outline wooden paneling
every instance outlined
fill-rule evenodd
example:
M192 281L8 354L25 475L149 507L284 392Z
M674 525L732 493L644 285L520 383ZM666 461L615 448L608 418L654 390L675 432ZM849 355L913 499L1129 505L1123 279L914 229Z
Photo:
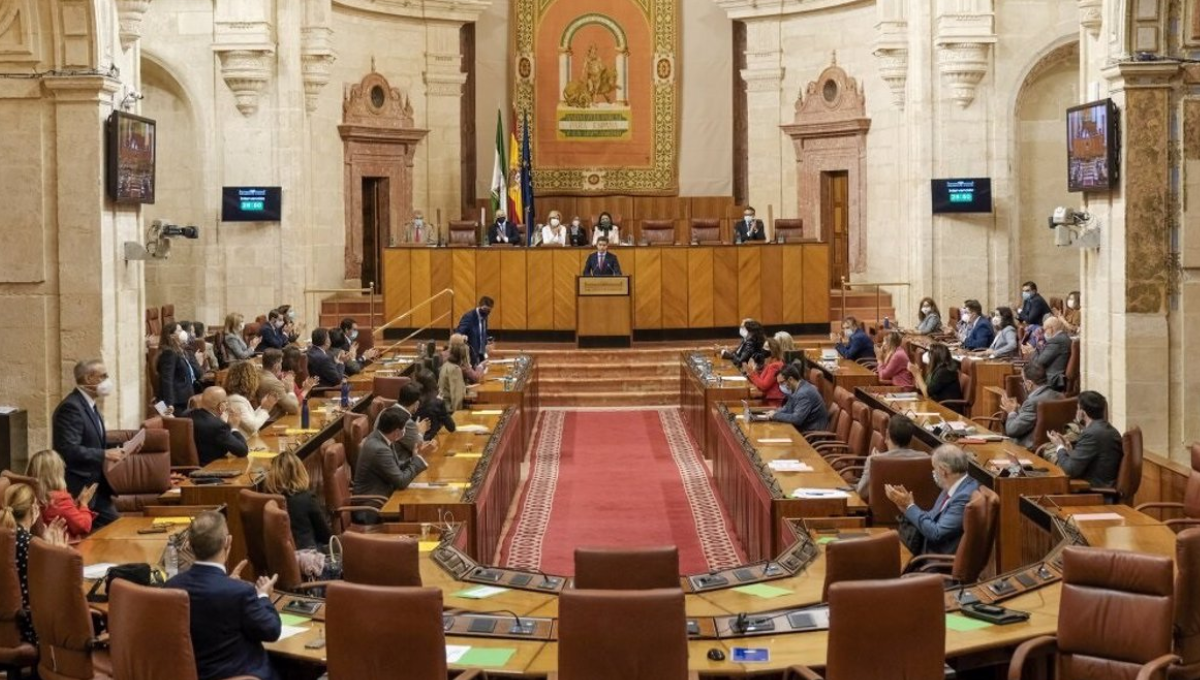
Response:
M503 249L500 254L500 283L502 302L499 309L504 329L528 329L527 303L526 252L523 248Z
M476 262L475 251L470 249L451 249L452 265L452 287L455 292L453 308L456 322L463 314L475 307L479 296L476 292Z
M553 330L574 330L576 322L576 307L575 284L576 278L582 270L581 257L586 256L587 250L559 249L552 252L554 301Z
M412 306L420 304L429 298L432 293L431 260L432 251L428 249L412 249L410 274L412 283ZM411 319L412 327L422 327L430 323L431 317L431 306L426 304L413 311Z
M829 249L826 244L803 244L804 271L803 286L803 312L802 321L806 323L823 323L829 321L829 309L830 289L828 284L829 278L830 258Z
M745 318L762 319L762 299L761 256L757 247L743 247L737 249L739 272L739 318Z
M764 246L755 245L746 247L758 249L761 261L762 308L760 322L767 325L777 325L782 323L785 318L782 311L783 303L783 249L771 246Z
M411 251L407 249L390 249L384 252L384 274L383 283L385 319L390 320L409 309L411 297L410 256Z
M713 296L713 247L702 247L688 249L688 308L689 328L707 328L713 326L713 311L714 307Z
M526 271L528 328L532 330L552 330L554 326L554 312L555 280L553 268L553 259L554 251L550 249L533 249L526 253L527 266Z
M622 336L627 337L632 333L631 320L631 298L627 296L590 296L578 298L578 320L579 336Z
M738 259L735 251L723 248L714 250L713 271L714 302L713 311L713 325L717 327L734 327L739 325L741 320L738 315L739 284L738 277Z
M783 319L792 320L803 319L804 299L804 260L802 248L788 248L783 250L780 256L782 263L781 281L782 301L781 315Z
M453 287L452 252L448 249L437 249L430 252L431 272L431 295ZM449 296L442 296L433 302L431 312L432 320L438 319L434 325L435 328L446 328L457 324L458 316L453 315L452 300Z
M688 250L684 248L663 248L662 253L662 306L663 328L687 328L689 316L688 305Z
M662 297L662 250L655 248L638 248L633 252L637 275L632 279L634 290L634 324L636 328L651 329L661 329L663 322Z
M476 265L476 297L489 296L496 302L497 307L489 318L489 329L504 329L502 311L505 303L500 285L501 269L500 252L496 249L483 248L470 251L477 254Z

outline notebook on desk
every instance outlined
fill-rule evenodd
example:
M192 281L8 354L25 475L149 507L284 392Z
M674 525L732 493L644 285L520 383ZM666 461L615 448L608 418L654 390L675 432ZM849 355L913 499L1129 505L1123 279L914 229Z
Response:
M752 409L749 404L748 400L742 400L743 413L743 417L746 422L759 421L769 421L770 419L766 414L766 410L762 409Z

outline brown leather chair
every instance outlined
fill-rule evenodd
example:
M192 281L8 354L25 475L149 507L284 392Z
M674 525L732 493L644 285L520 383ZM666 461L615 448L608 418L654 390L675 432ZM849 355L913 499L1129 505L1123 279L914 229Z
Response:
M1175 653L1181 658L1181 667L1173 670L1169 677L1173 680L1192 680L1200 676L1200 528L1191 528L1180 532L1176 538L1176 559L1174 642Z
M901 574L900 553L901 549L898 532L888 531L862 538L839 540L828 543L825 548L826 573L822 593L822 601L827 601L830 586L838 582L899 578Z
M972 358L964 358L960 363L958 377L961 392L963 395L963 399L950 399L944 400L939 403L961 415L969 415L974 402L974 388L976 372L976 360Z
M172 304L166 304L161 306L160 311L160 321L163 326L169 323L172 323L176 321L175 314L175 306Z
M1038 402L1036 408L1036 419L1034 427L1031 449L1036 451L1040 447L1050 441L1045 433L1051 430L1062 433L1070 422L1074 421L1078 408L1078 398L1066 398L1055 400L1049 399Z
M776 240L786 243L795 242L803 240L803 220L796 218L782 218L774 220L774 234Z
M395 405L396 400L375 396L368 406L368 413L369 425L373 427L377 421L380 413L387 408Z
M673 220L665 220L652 219L648 220L644 220L641 225L641 241L649 245L674 245L676 242L675 225Z
M719 219L713 218L693 218L689 221L690 235L690 242L702 244L722 244L723 240L721 236L721 223Z
M1076 338L1071 340L1071 345L1069 357L1064 376L1066 385L1064 396L1074 397L1078 395L1081 387L1080 382L1080 340Z
M165 677L174 680L196 680L198 676L190 633L190 604L187 592L175 589L144 587L120 578L111 583L108 624L113 675L121 680L160 680ZM253 676L240 675L226 680L256 680Z
M681 587L677 546L672 546L624 549L576 548L574 557L575 569L574 585L579 589L606 590L643 590Z
M1024 381L1024 376L1019 373L1015 373L1004 377L1004 384L1006 396L1015 400L1019 404L1023 402L1027 396Z
M833 398L828 410L830 431L811 431L803 434L806 440L813 444L824 441L847 442L851 437L852 413L852 407L855 401L852 393L840 386L833 389Z
M23 606L19 576L16 561L16 542L15 533L13 529L0 528L0 669L4 670L8 678L20 678L20 669L36 665L38 661L38 651L34 645L21 641L21 622L31 614Z
M333 519L333 530L342 536L347 532L368 532L382 529L382 524L364 525L354 523L353 516L356 510L371 514L378 519L379 511L389 498L381 496L352 496L353 471L346 460L342 445L327 441L320 449L323 490L327 509Z
M869 678L903 678L907 680L943 680L945 672L945 630L944 593L942 579L929 575L903 579L857 581L834 584L829 591L829 627L825 676L831 680L865 680ZM820 676L807 667L800 666L789 669L796 676L809 680L820 680Z
M910 572L933 572L946 574L955 582L963 584L975 583L990 563L999 527L999 497L990 489L980 486L972 495L965 509L963 520L963 533L955 555L923 554L915 557L906 568Z
M362 441L369 434L371 427L369 418L365 415L349 412L343 415L343 441L346 458L351 470L355 469Z
M247 559L257 574L270 574L266 551L264 537L263 509L267 503L274 501L282 507L286 507L286 501L282 495L261 493L246 489L239 491L237 504L246 546Z
M816 441L811 444L827 461L835 469L848 481L855 482L860 478L870 451L870 408L863 403L856 400L850 404L850 424L847 438L843 441Z
M82 574L83 566L81 554L68 547L52 545L42 540L35 540L30 543L28 563L28 589L34 627L38 634L39 659L38 674L44 680L107 680L113 676L108 652L99 642L92 626L92 619L83 588Z
M301 573L296 554L296 549L290 526L290 520L285 503L277 500L270 500L263 507L262 523L263 541L267 569L264 573L279 575L276 586L281 591L295 593L328 585L328 582L320 581L305 582Z
M449 245L454 246L474 246L479 244L479 238L480 230L478 221L456 221L452 220L448 222L449 236Z
M1135 426L1122 435L1123 455L1119 466L1117 479L1114 488L1092 487L1089 492L1103 494L1112 502L1131 506L1142 481L1143 463L1143 435L1140 427Z
M872 473L870 477L869 502L873 526L896 526L899 522L900 510L887 497L884 488L885 484L902 485L913 493L914 501L919 507L926 509L931 508L941 491L932 480L932 460L928 458L911 458L877 457L872 460Z
M373 376L372 391L376 398L381 397L394 400L398 399L401 388L410 382L410 377Z
M161 495L171 488L171 459L169 433L164 429L147 429L144 444L136 453L126 457L122 464L111 467L104 474L115 495L114 501L118 512L139 512L144 506L156 503Z
M146 324L145 331L146 335L155 337L156 338L161 335L162 325L161 323L160 310L157 308L146 309Z
M548 677L566 680L680 680L697 675L689 675L685 603L683 592L678 587L670 589L633 590L565 590L559 598L558 674Z
M1070 547L1063 552L1063 574L1059 610L1073 615L1058 617L1057 636L1043 636L1026 641L1015 650L1009 669L1009 678L1019 678L1028 658L1050 652L1056 655L1058 680L1078 680L1084 678L1155 678L1179 658L1171 653L1174 612L1173 568L1170 557L1130 552Z
M872 431L876 432L885 437L886 435L891 416L890 412L880 409L873 409L871 413L871 427Z
M1191 465L1191 471L1188 478L1183 502L1152 502L1139 505L1135 508L1141 512L1150 509L1172 509L1181 510L1184 518L1174 518L1165 520L1166 524L1177 530L1186 527L1193 527L1200 526L1200 442L1196 442L1190 445Z
M418 542L408 537L374 534L347 533L342 536L343 560L343 579L348 582L365 585L397 587L420 587L422 583L420 571Z
M328 586L325 609L328 677L358 680L445 680L448 676L445 648L442 592L436 588L405 588L373 586L334 581ZM476 669L458 675L456 680L466 680L482 677Z
M167 431L169 441L168 448L170 456L170 467L175 468L199 468L198 452L196 448L194 436L194 423L190 418L180 417L167 417L155 416L143 422L142 426L148 431L158 429Z

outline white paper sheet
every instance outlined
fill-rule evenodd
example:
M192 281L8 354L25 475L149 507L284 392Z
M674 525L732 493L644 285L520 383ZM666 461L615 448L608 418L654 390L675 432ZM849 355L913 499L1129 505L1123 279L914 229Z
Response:
M470 651L471 647L464 645L446 645L446 653L447 663L453 664L458 662L466 653Z
M756 440L757 443L762 444L789 444L793 443L793 440L789 438L761 438Z
M1083 513L1071 515L1076 521L1123 521L1123 516L1117 513Z
M844 499L849 498L849 493L834 489L797 488L792 494L793 498L816 499L821 499L825 498L832 499Z
M98 579L104 577L107 573L109 569L117 565L113 563L98 563L83 567L83 577L86 579Z
M281 633L278 640L283 640L305 632L309 630L311 626L297 626L281 625Z

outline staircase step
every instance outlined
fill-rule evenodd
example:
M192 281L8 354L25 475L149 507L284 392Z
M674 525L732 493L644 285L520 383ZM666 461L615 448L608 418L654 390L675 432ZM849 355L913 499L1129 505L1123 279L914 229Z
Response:
M552 373L557 379L570 380L601 380L619 376L619 380L673 379L678 381L680 373L680 365L678 361L671 363L613 365L609 364L587 364L557 365L544 363L539 360L539 369L543 374Z
M612 377L588 379L569 377L548 376L543 373L539 375L539 391L544 395L607 392L649 392L679 390L679 379L643 378Z
M600 407L609 406L613 407L628 406L678 406L680 402L680 396L679 389L650 392L595 392L554 395L552 403L544 403L550 407Z

